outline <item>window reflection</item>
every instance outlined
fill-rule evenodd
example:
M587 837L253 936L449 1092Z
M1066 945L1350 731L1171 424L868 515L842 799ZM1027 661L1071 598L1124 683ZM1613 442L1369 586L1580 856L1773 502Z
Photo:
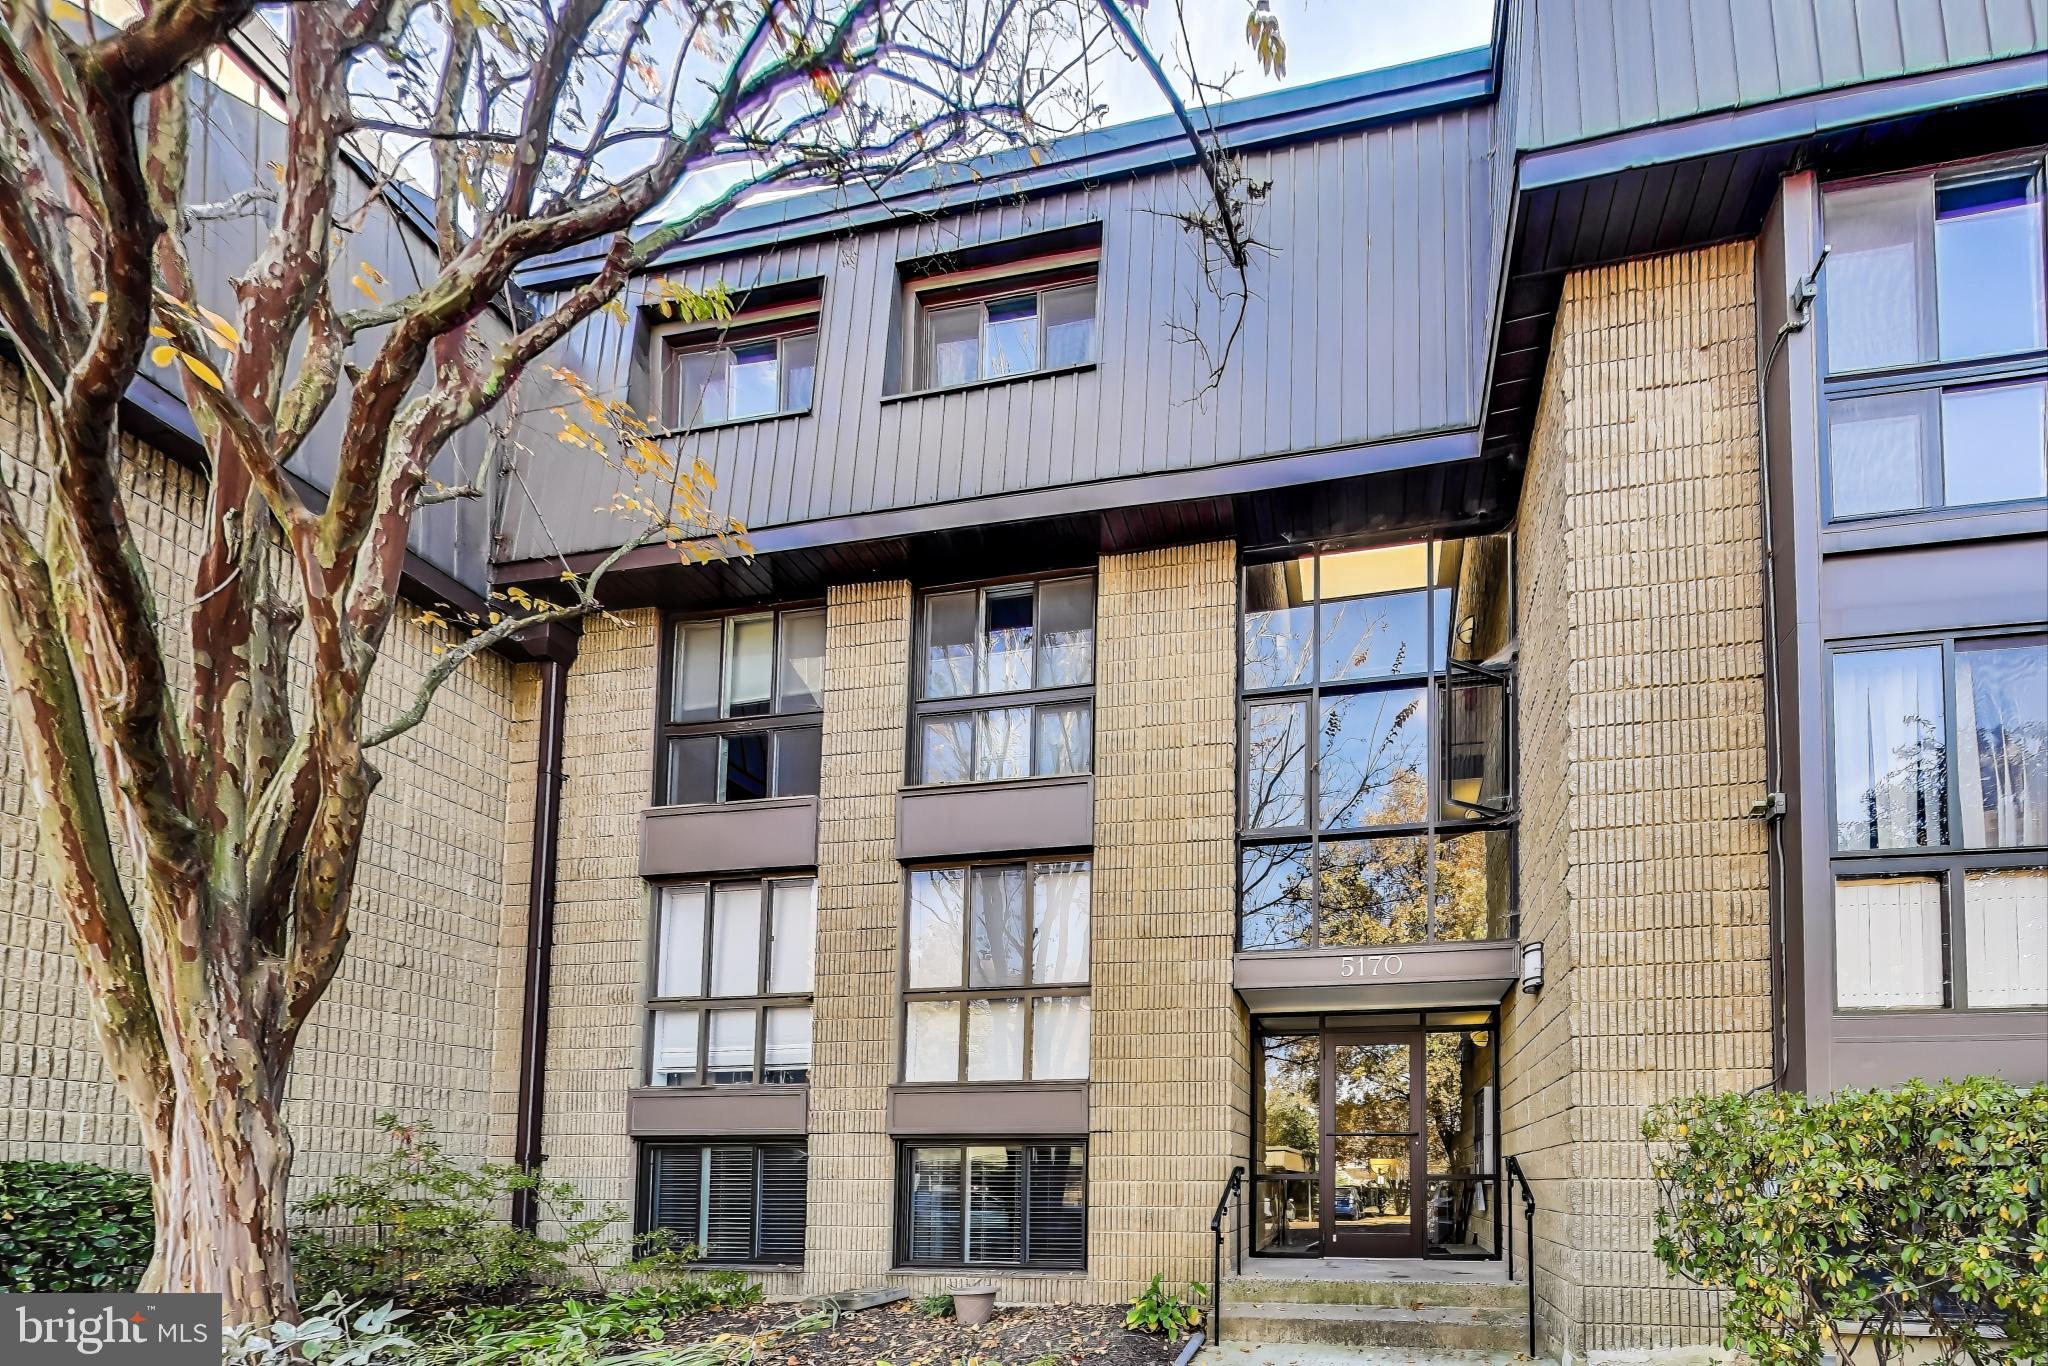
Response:
M1241 949L1421 943L1433 937L1482 938L1511 935L1513 756L1511 748L1512 576L1507 536L1412 544L1318 554L1245 567L1243 583L1243 688L1240 824L1245 840L1240 877ZM1460 831L1490 831L1491 837L1453 844Z
M1834 713L1838 847L1845 849L1881 849L1944 845L1948 839L1946 803L1947 755L1940 647L1922 646L1897 649L1846 652L1835 656Z

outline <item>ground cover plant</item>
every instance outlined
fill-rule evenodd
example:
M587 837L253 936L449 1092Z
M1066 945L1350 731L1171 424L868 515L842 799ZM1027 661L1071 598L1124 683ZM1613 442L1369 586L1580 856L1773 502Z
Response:
M0 1163L0 1290L22 1293L126 1292L134 1289L150 1256L153 1224L149 1186L145 1176L86 1163L20 1161Z
M1125 1308L1110 1306L1058 1305L999 1307L987 1325L967 1328L949 1315L926 1313L921 1300L914 1298L850 1314L803 1332L786 1331L800 1310L782 1303L701 1314L675 1322L667 1341L684 1349L737 1341L759 1344L763 1366L1043 1366L1167 1366L1179 1352L1169 1340L1124 1327ZM734 1366L728 1358L717 1366Z

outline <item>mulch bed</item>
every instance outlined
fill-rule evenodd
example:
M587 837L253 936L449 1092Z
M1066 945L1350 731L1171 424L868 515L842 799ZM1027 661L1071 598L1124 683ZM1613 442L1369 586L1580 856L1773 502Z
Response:
M1124 1309L1098 1306L1024 1306L998 1309L987 1326L969 1328L949 1318L931 1318L916 1312L908 1300L841 1316L836 1326L808 1334L783 1333L761 1344L760 1366L949 1366L965 1361L1010 1366L1158 1366L1172 1362L1184 1345L1123 1328ZM690 1315L670 1328L669 1342L700 1342L720 1334L758 1335L787 1327L805 1311L801 1304L783 1303Z

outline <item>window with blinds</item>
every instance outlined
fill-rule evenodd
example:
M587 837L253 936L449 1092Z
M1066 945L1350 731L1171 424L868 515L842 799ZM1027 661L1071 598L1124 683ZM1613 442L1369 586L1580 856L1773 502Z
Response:
M941 1266L1010 1266L1040 1269L1082 1269L1085 1263L1085 1145L1054 1141L1037 1144L956 1144L906 1145L901 1156L899 1233L905 1264Z
M666 1230L681 1243L696 1247L703 1261L764 1264L801 1264L804 1248L808 1152L803 1144L790 1142L702 1142L642 1144L641 1231Z

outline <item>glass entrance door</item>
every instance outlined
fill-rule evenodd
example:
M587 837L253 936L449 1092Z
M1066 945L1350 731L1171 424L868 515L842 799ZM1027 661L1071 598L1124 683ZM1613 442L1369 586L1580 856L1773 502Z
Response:
M1493 1020L1481 1011L1395 1016L1298 1017L1257 1027L1257 1119L1253 1153L1254 1251L1265 1255L1490 1258L1500 1253Z
M1422 1256L1422 1192L1426 1187L1421 1073L1422 1033L1418 1032L1330 1033L1326 1035L1321 1135L1324 1237L1329 1256Z

